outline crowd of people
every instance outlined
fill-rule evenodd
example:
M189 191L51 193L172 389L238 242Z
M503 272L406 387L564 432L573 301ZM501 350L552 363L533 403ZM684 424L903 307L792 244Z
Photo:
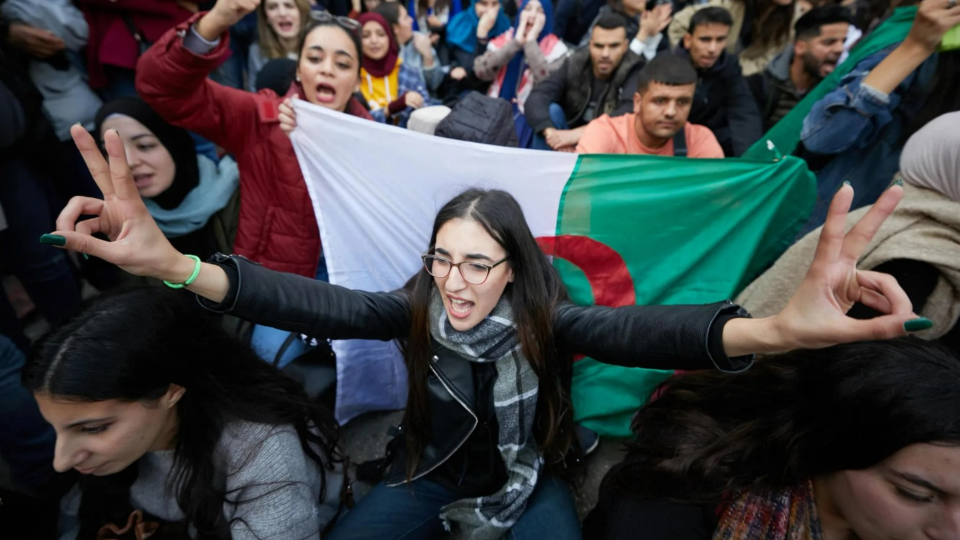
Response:
M46 540L197 539L596 539L863 540L960 538L960 47L958 0L352 0L0 0L0 342L0 493L2 537ZM758 159L757 147L781 157L766 132L794 128L799 144L790 153L816 175L816 199L778 260L730 300L703 305L602 307L575 305L548 257L540 250L518 203L508 192L472 187L443 203L423 244L422 268L397 291L356 291L330 284L313 204L291 137L298 128L296 100L395 129L539 152L652 155L684 159ZM329 340L396 340L407 368L409 393L402 422L378 461L352 465L331 407L332 394L291 375L291 368L332 356ZM585 520L574 502L596 434L574 423L571 373L575 354L622 367L677 370L636 414L624 459L607 472ZM361 480L373 486L360 498L352 487ZM364 158L377 159L377 141L370 140Z

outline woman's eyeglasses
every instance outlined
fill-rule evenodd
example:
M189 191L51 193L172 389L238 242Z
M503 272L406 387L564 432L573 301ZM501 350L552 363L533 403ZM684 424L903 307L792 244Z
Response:
M492 269L508 260L509 256L502 259L491 265L481 263L464 261L459 263L453 263L449 260L439 256L431 254L424 254L422 257L426 271L434 277L439 278L447 277L450 273L453 267L457 267L464 281L476 285L482 285L487 279Z

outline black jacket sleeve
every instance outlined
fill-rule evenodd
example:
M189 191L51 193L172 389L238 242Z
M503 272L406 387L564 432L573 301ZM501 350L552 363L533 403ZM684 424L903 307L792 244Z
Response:
M407 295L402 291L374 293L353 290L297 275L273 271L240 256L218 254L210 261L224 268L230 281L230 289L223 302L216 304L197 296L201 306L216 312L225 313L259 324L287 331L302 333L316 338L339 339L366 339L387 341L408 336L410 325L410 307Z
M738 158L752 145L763 136L763 124L757 102L740 70L739 62L729 62L730 73L726 79L727 83L725 90L725 105L730 130L734 155Z
M555 127L550 117L549 108L551 103L560 103L566 90L568 61L564 61L561 67L540 83L534 86L525 103L524 110L527 121L535 133L540 133L548 128Z
M561 304L554 313L554 334L560 348L575 353L584 354L600 362L628 367L682 370L717 369L727 372L738 372L749 368L756 355L728 358L722 348L722 326L732 317L748 315L742 308L728 301L704 305L645 306L629 306L614 308L599 306L580 307L570 303Z
M641 55L639 60L635 63L620 89L620 98L617 107L610 116L615 117L634 112L634 96L638 90L640 73L645 66L646 62L646 58ZM661 42L661 49L666 41L669 41L665 37Z
M766 120L769 96L768 95L768 83L765 78L763 72L745 77L745 81L749 89L760 117L761 125L761 131L767 128L766 124Z

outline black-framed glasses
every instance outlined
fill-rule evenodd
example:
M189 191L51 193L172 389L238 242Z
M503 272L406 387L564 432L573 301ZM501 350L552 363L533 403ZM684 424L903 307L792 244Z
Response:
M355 32L359 32L361 25L359 21L343 16L337 16L333 15L328 11L325 10L321 11L311 11L311 17L314 21L323 22L333 21L345 29Z
M423 254L422 257L426 271L434 277L439 278L447 277L450 273L453 267L457 267L463 279L467 282L476 285L482 285L487 279L492 269L510 259L508 256L492 264L485 264L476 262L464 261L458 263L454 263L447 259L434 254Z

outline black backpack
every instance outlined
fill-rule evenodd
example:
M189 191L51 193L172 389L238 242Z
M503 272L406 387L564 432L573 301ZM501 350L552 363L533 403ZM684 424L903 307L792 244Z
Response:
M474 90L460 100L452 109L451 113L438 124L435 132L436 136L458 140L510 147L518 147L519 143L516 132L512 105L505 100L486 96Z

